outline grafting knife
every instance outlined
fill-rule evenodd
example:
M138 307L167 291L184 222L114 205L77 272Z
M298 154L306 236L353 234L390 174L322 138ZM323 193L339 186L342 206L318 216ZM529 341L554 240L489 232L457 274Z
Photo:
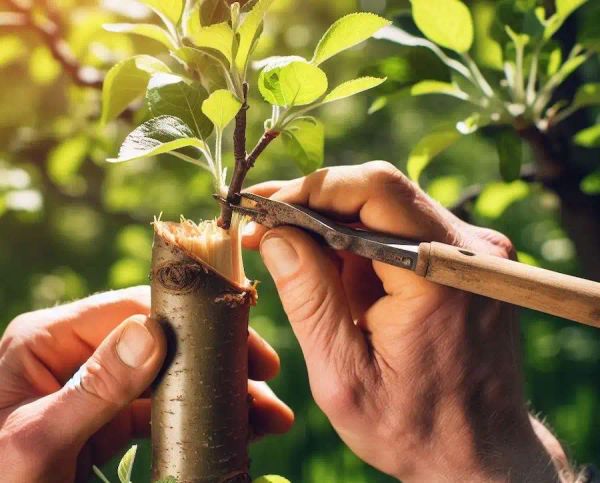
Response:
M437 242L421 242L403 239L341 225L320 214L302 206L273 200L249 193L242 193L240 204L230 204L232 209L269 228L286 225L302 228L317 235L328 246L336 250L345 250L367 258L410 270L433 282L568 319L584 324L600 328L600 283L559 273L494 256L476 253L470 250Z

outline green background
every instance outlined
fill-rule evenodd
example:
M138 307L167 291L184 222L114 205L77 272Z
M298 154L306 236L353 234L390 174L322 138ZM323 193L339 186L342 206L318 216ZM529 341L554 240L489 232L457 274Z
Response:
M162 212L164 219L177 219L181 213L194 220L217 215L208 174L170 157L109 166L104 160L114 155L131 125L122 121L103 127L98 125L99 91L75 87L33 32L0 28L0 289L0 331L18 314L109 289L147 283L151 246L151 217ZM558 198L538 186L519 181L509 184L500 182L497 156L492 141L483 133L464 139L434 161L421 178L423 188L445 205L452 205L469 185L480 184L486 187L471 211L473 222L501 230L512 238L524 261L577 276L586 264L600 263L600 258L580 261L558 218ZM392 480L362 463L343 445L310 397L304 363L271 281L256 253L246 254L247 273L260 281L260 303L252 312L251 323L281 354L282 370L271 386L296 412L296 424L287 435L266 439L252 446L253 474L278 473L296 482L383 482ZM560 437L575 462L599 462L600 332L534 312L522 311L522 333L526 388L533 412L539 412ZM387 159L403 169L410 147L433 127L450 123L468 114L468 110L449 98L427 97L416 99L399 96L384 109L368 117L366 111L376 92L327 106L318 113L327 126L326 165L356 164L375 159ZM379 0L337 0L333 2L277 0L257 56L292 54L309 56L320 35L333 20L351 11L370 10L390 15L408 7L408 2ZM134 52L159 53L159 45L101 31L100 25L128 15L144 15L133 1L102 2L62 0L55 2L61 12L68 41L82 63L103 68ZM382 71L395 82L379 89L382 94L411 74L406 60L414 51L375 40L340 56L324 66L333 85L362 71ZM270 147L250 175L249 182L292 178L300 175L278 141ZM492 15L493 1L471 1L479 34L474 57L483 64L493 64L497 52L481 36ZM252 101L250 140L257 139L269 110L255 95ZM149 481L147 443L142 444L132 481ZM600 67L594 59L578 75L580 79L597 80ZM569 21L565 41L576 29L582 15ZM115 471L107 466L106 474L115 480ZM417 65L428 65L426 57Z

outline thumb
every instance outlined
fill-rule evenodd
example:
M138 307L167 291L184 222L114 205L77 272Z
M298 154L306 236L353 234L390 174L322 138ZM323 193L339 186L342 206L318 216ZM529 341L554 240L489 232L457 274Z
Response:
M82 444L107 423L111 421L120 411L147 389L157 375L165 356L165 341L162 329L157 322L143 315L134 315L120 324L106 337L93 354L64 387L56 393L52 410L52 419L61 425L61 433L66 440L78 442Z
M332 383L337 383L336 392L344 393L353 383L353 378L360 374L360 368L365 368L368 355L366 340L361 330L354 324L339 272L334 262L324 249L306 233L292 227L282 227L271 230L263 237L260 247L262 258L275 283L284 308L304 354L314 398L323 407L318 397L328 398L332 390Z

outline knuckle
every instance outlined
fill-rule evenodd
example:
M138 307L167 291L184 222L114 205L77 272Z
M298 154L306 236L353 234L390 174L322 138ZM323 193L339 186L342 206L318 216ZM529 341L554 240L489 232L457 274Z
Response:
M304 275L290 281L282 287L281 292L282 299L285 300L285 308L288 316L292 322L300 322L312 325L318 324L325 317L328 305L328 289L314 277Z
M98 358L92 356L81 370L82 371L80 384L77 386L80 390L105 402L105 403L114 404L121 399L121 395L125 389L119 378L115 376L110 366Z
M490 250L490 254L507 259L516 259L516 250L511 240L505 235L497 231L490 229L483 228L479 230L479 237L488 243Z
M386 161L372 161L364 165L365 175L369 185L376 189L380 188L383 192L387 192L395 196L401 195L403 197L410 198L414 197L417 191L416 186L406 175L391 163Z

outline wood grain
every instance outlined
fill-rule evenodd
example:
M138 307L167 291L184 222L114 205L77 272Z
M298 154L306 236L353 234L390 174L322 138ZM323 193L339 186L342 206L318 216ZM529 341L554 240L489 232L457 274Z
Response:
M419 248L419 261L417 273L429 280L437 283L561 317L588 325L600 328L600 283L595 282L535 267L498 257L479 254L460 248L436 242L421 244Z

